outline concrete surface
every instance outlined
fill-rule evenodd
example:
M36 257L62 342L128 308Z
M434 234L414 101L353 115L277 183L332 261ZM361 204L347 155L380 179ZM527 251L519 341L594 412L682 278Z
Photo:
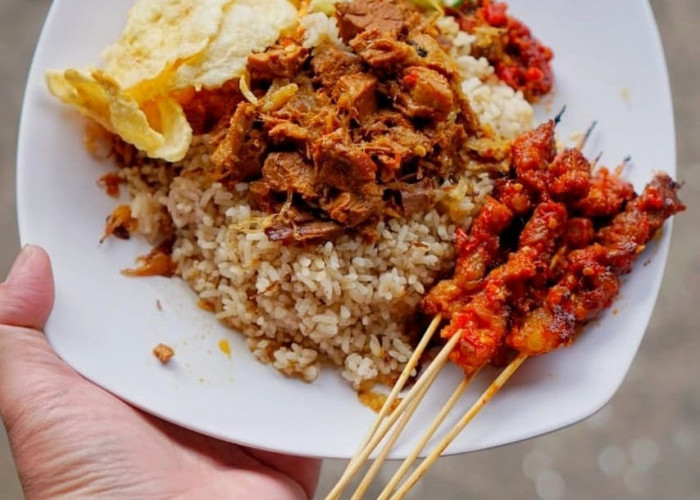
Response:
M699 316L696 301L700 293L700 234L696 227L700 197L700 101L696 94L700 79L700 0L651 1L660 26L671 70L678 134L678 176L687 183L682 194L691 212L678 218L664 284L649 329L631 371L619 392L605 409L587 421L545 437L493 450L441 460L414 492L411 498L456 499L521 499L700 500L700 365L696 357L700 351ZM0 0L0 277L5 275L18 248L14 208L14 169L16 134L22 92L33 49L50 0ZM4 434L0 432L0 500L19 500L22 496ZM326 492L345 464L339 460L325 462L320 491Z

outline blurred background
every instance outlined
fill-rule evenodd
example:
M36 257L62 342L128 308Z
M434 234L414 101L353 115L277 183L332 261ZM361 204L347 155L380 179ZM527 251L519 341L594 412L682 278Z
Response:
M665 279L652 320L632 369L617 395L601 412L586 421L550 435L503 448L442 459L410 497L416 499L513 499L700 500L700 364L697 357L700 352L700 304L700 236L696 224L696 208L700 203L700 99L697 94L700 83L700 0L652 0L668 59L676 114L679 179L686 182L682 195L691 212L677 219ZM15 217L14 176L17 130L24 84L33 50L51 0L0 0L0 177L0 279L5 276L19 247ZM0 429L0 500L18 500L23 498L4 432ZM325 462L319 492L327 492L346 464L342 460ZM386 480L396 465L383 472Z

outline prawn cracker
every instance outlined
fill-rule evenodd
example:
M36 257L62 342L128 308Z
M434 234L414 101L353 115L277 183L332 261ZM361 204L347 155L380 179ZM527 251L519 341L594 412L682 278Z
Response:
M146 81L159 78L165 72L172 71L175 66L204 51L220 30L224 16L224 8L234 0L138 0L129 11L126 26L118 41L103 52L106 72L116 79L124 89L130 89Z
M141 105L123 93L117 81L100 70L82 71L70 69L62 72L50 71L46 74L47 85L51 93L65 103L73 106L82 114L92 119L111 132L118 135L127 142L146 152L149 156L174 161L183 159L191 142L192 130L179 103L169 96L161 96Z
M184 88L191 85L198 89L203 87L211 89L219 87L232 78L240 77L245 71L248 56L254 52L262 51L274 43L283 31L292 28L297 23L297 12L294 6L286 0L236 0L224 9L224 17L221 29L204 52L188 61L178 68L175 78L175 87Z

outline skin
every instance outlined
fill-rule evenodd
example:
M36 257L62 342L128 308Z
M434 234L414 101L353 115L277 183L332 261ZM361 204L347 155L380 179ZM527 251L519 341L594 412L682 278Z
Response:
M26 498L55 500L82 498L117 499L311 499L317 484L320 465L318 460L287 456L246 448L206 437L183 429L148 415L132 407L84 379L56 355L41 332L53 306L54 290L50 259L40 247L28 246L19 255L6 281L0 285L0 413L6 428Z

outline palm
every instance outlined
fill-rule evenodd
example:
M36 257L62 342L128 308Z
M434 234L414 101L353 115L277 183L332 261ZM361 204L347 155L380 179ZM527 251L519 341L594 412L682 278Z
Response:
M0 380L14 379L12 384L0 384L0 398L3 414L27 498L49 498L182 499L213 498L294 499L310 497L315 485L319 465L317 461L285 456L248 449L195 434L142 413L85 380L56 357L39 331L23 328L2 326L0 317ZM21 373L17 368L18 363L9 357L11 351L22 353ZM11 338L11 349L4 349ZM0 293L0 316L2 312L2 297Z

